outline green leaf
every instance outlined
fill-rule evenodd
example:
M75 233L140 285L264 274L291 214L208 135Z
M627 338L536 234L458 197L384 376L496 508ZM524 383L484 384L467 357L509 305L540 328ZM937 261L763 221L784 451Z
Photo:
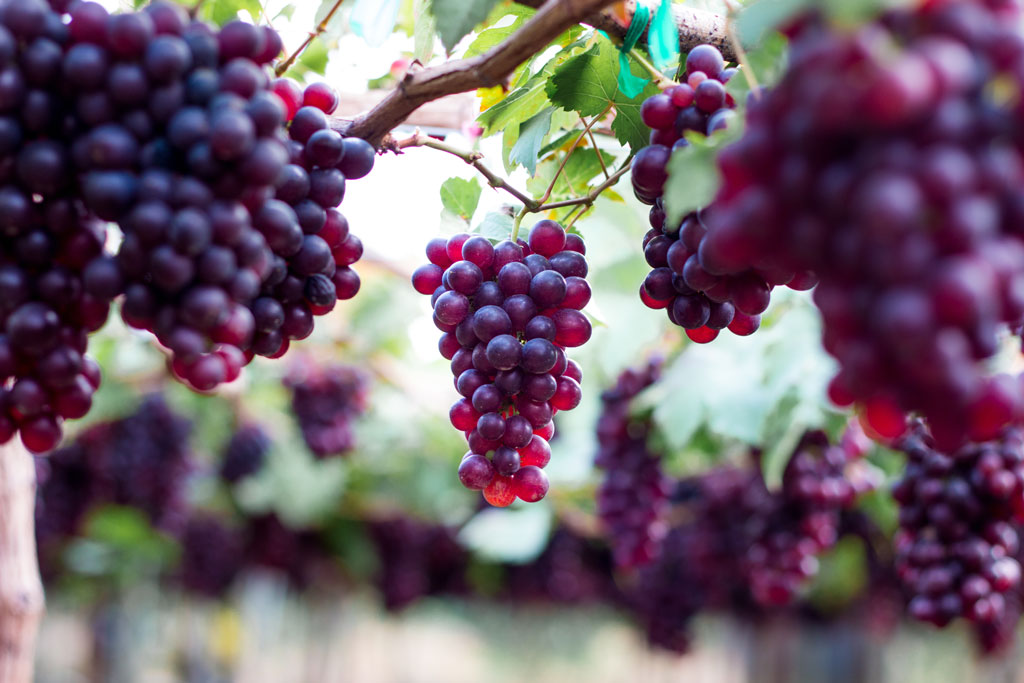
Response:
M518 140L512 148L509 155L509 161L523 166L533 176L536 172L537 163L543 141L550 129L554 108L550 107L520 124L518 134Z
M465 57L472 57L483 53L506 40L509 36L517 30L531 17L535 14L535 10L519 4L513 4L498 10L502 15L495 23L502 21L509 16L513 17L512 21L505 23L501 26L488 28L480 32L467 49Z
M736 30L741 43L747 46L757 45L769 31L773 30L787 20L812 5L817 4L812 0L757 0L745 6L738 14L735 20Z
M651 83L636 98L627 98L618 88L618 51L608 40L601 38L591 49L570 59L555 70L547 85L547 94L551 102L565 109L575 111L584 116L597 116L607 110L610 105L614 106L616 115L611 128L619 142L637 151L648 144L649 130L640 119L640 107L646 98L660 91ZM630 65L635 73L641 73L638 66Z
M433 16L429 11L429 0L415 0L414 19L414 40L413 57L423 63L428 62L433 55L436 31L436 24Z
M459 540L467 549L484 558L506 562L525 563L535 559L543 550L547 541L552 519L550 507L543 505L530 505L521 507L501 509L487 509L474 516L460 531Z
M202 13L205 18L218 25L222 25L238 18L240 11L245 10L257 21L261 16L262 8L260 0L212 0L203 4Z
M512 216L506 213L495 211L486 214L483 220L477 227L474 232L491 239L498 240L503 240L508 239L511 234L514 224L514 220Z
M450 52L463 37L471 32L476 26L485 21L493 8L498 4L499 0L432 0L432 12L436 22L439 35L445 48Z
M317 38L311 42L299 57L298 63L310 71L323 76L325 73L328 61L328 48L322 38Z
M470 221L476 210L482 190L476 177L470 180L454 177L443 182L440 191L441 199L445 210L466 221Z
M709 137L693 131L688 131L686 137L691 145L674 151L667 166L668 176L664 190L666 214L670 222L677 224L685 215L709 204L717 191L721 180L716 161L717 155L720 149L741 135L741 121L735 117L727 130L717 132Z
M601 173L601 164L598 157L598 151L592 148L577 148L568 161L553 188L551 198L565 199L581 195L588 189L590 181ZM553 158L542 161L534 177L527 181L527 190L536 197L542 196L550 184L561 163L561 159ZM607 167L614 161L614 157L610 152L600 151Z
M762 40L759 45L748 52L747 59L748 66L756 76L760 86L765 89L777 83L783 72L786 62L788 41L781 33L772 33ZM726 89L732 96L742 110L745 106L747 95L750 90L749 84L741 69L726 85Z
M547 75L543 72L529 80L526 85L512 92L505 98L485 111L478 117L478 121L484 129L484 134L488 135L506 128L510 123L524 121L536 115L549 105L548 97L545 92L545 85L547 81Z

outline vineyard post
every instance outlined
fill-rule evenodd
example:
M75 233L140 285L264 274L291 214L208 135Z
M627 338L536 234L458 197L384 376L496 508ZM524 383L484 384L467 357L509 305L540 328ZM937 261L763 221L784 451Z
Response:
M34 459L18 440L13 440L0 447L0 683L31 683L33 676L34 655L37 632L44 610L44 598L35 545L34 516L36 482Z

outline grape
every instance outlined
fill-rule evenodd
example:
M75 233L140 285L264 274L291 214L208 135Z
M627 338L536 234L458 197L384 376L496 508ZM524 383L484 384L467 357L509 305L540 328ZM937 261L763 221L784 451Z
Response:
M303 439L314 455L320 459L345 455L355 447L354 421L367 411L368 403L369 379L361 369L342 365L316 366L307 362L296 366L284 382L292 393L292 409L302 431Z
M492 506L507 506L517 498L530 502L540 500L548 491L547 477L540 471L551 460L547 440L554 435L552 420L555 409L570 410L578 405L582 396L578 381L563 375L569 368L563 346L584 344L591 332L589 320L579 310L588 303L591 293L585 278L588 270L581 237L569 235L555 221L541 220L531 229L527 241L519 244L507 240L494 245L487 238L461 233L446 240L434 239L425 246L428 263L413 272L413 288L432 299L435 324L443 331L438 350L451 364L456 390L463 397L449 409L451 425L465 433L470 449L458 471L465 487L481 491ZM528 468L518 480L520 468Z

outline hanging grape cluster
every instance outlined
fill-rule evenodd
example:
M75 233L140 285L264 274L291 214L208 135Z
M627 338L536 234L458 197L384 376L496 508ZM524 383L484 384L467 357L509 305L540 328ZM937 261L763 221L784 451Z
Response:
M458 393L463 397L450 408L451 424L465 433L470 447L459 468L459 480L468 488L481 491L491 505L508 506L517 498L532 503L544 498L550 485L543 469L551 458L548 441L554 433L553 417L557 411L574 409L581 401L582 370L566 356L566 347L577 347L589 340L593 327L581 310L591 299L584 242L578 235L567 233L556 221L541 220L532 227L526 242L503 241L494 246L486 237L460 234L447 240L433 239L426 248L429 264L417 268L412 278L416 291L431 296L436 326L443 332L438 346L443 357L450 361Z
M709 135L725 127L735 115L732 97L724 86L737 73L735 68L727 68L720 52L711 45L700 45L689 51L685 66L686 81L644 101L640 111L644 123L652 128L650 145L639 151L632 167L632 181L635 194L643 203L652 204L649 217L651 227L643 241L644 256L651 268L640 289L640 298L646 307L665 310L671 322L685 329L688 337L697 344L711 342L725 328L742 337L751 334L760 326L760 315L768 306L773 286L787 285L795 289L808 289L816 283L807 273L798 277L793 271L771 271L752 268L727 275L705 265L706 249L701 248L706 236L705 210L689 214L678 225L668 221L663 204L668 162L672 153L691 144L684 136L688 132Z
M993 439L1004 425L1019 418L1024 407L1019 384L1007 377L987 378L979 363L997 352L1000 329L1019 327L1024 316L1024 245L1021 240L1024 129L1017 95L1023 83L1020 67L1024 44L1015 27L1020 15L1016 3L949 1L890 12L853 32L833 30L817 15L806 16L792 26L789 67L777 87L751 98L744 135L717 157L724 184L703 219L709 229L699 254L704 269L717 276L740 276L752 268L760 272L813 272L820 280L813 297L824 318L823 345L841 364L829 394L838 405L860 404L870 428L880 437L896 438L905 430L905 412L923 413L938 444L949 451L966 441Z
M354 421L367 410L369 379L365 372L358 368L340 365L334 366L324 366L309 364L299 364L284 382L292 393L291 407L301 429L304 441L316 457L321 458L346 454L355 446Z
M917 421L899 444L908 459L906 471L892 492L900 507L900 528L895 540L898 572L910 599L908 610L912 617L941 627L962 616L972 624L982 646L989 651L1008 645L1020 616L1021 563L1020 534L1024 516L1024 435L1019 428L1009 428L997 440L967 445L952 453L940 451L924 425Z
M206 391L235 378L255 354L276 358L313 330L313 318L358 292L359 279L350 268L363 249L336 208L344 196L346 178L360 178L372 168L375 150L362 140L346 139L328 127L327 115L337 106L337 95L320 83L303 90L284 78L271 83L264 68L281 52L281 40L273 30L234 20L218 30L191 18L178 4L157 1L138 12L111 14L95 2L56 3L28 0L4 6L0 23L0 301L0 443L19 433L29 450L45 453L60 442L62 420L86 415L99 380L98 367L85 357L87 336L105 323L111 302L122 295L121 315L130 326L150 331L170 354L173 373L194 388ZM106 222L116 223L122 233L119 242L106 236Z

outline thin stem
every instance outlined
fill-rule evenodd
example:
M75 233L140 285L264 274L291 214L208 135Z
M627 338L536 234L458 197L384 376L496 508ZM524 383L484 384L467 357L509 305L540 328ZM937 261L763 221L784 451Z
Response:
M189 17L192 19L195 19L205 2L205 0L197 0L188 10Z
M663 74L651 63L635 48L629 50L629 55L639 63L644 69L648 71L653 78L657 86L662 89L677 85L677 83Z
M751 66L746 52L738 38L735 28L735 14L737 7L735 3L731 0L726 0L728 10L726 18L725 28L728 39L732 45L736 55L736 59L747 83L756 98L760 96L761 88L755 73Z
M556 182L564 169L569 159L590 130L595 124L606 116L612 108L612 104L610 102L603 112L590 121L590 123L585 125L585 129L576 139L567 152L549 185L543 197L539 200L539 204L544 204L550 197L554 189ZM600 157L599 150L597 155Z
M329 23L342 4L343 0L336 0L321 22L317 25L314 31L310 33L301 45L283 62L278 65L275 69L275 75L280 76L287 71L316 38L324 33Z
M400 150L412 147L427 147L448 153L461 159L466 163L474 167L488 182L491 187L505 191L513 196L533 212L540 204L524 193L511 186L508 182L494 173L482 163L483 156L480 152L460 150L417 130L411 137L396 143L395 148Z
M529 211L527 206L525 206L515 215L513 228L510 239L513 243L517 241L522 221Z
M578 221L587 213L593 208L593 205L585 205L569 220L568 220L565 226L565 230L567 231L573 227L577 221Z
M594 149L597 153L597 157L604 175L607 180L610 177L609 172L599 149L592 128L585 128L586 132ZM582 116L580 116L581 122L586 123Z
M630 155L623 163L621 167L612 174L608 179L585 196L561 201L547 203L540 206L533 210L535 212L544 211L563 207L584 205L588 206L593 204L597 197L606 190L615 185L622 176L629 171L633 157Z

